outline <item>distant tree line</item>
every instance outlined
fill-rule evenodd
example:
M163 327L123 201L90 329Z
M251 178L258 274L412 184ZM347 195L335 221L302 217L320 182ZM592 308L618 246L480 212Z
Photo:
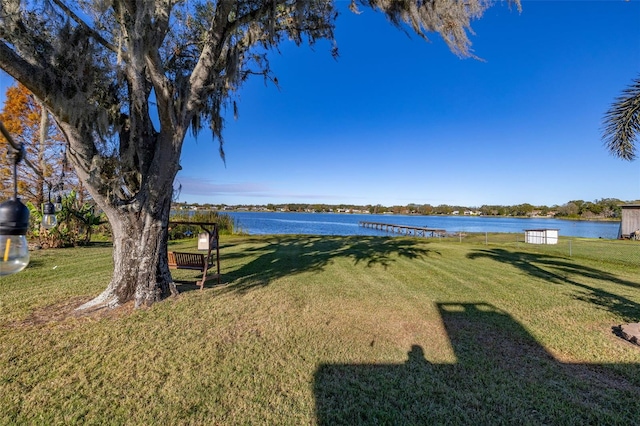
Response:
M528 203L513 205L483 205L479 207L443 204L436 206L428 204L409 204L404 206L394 205L396 206L341 204L337 205L296 203L257 205L240 205L183 203L175 203L173 209L224 210L311 212L361 213L382 214L450 215L456 214L465 215L527 217L549 217L579 219L615 219L620 217L621 205L632 203L640 203L640 201L624 201L613 198L605 198L593 201L572 200L562 205L554 205L550 207L545 205L537 206Z

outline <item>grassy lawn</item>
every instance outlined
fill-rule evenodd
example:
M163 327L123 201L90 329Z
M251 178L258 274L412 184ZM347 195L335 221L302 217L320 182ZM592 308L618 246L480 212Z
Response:
M223 284L196 291L197 272L173 271L182 295L149 308L134 311L129 305L115 311L78 315L72 309L101 292L109 281L112 265L109 245L34 252L28 270L0 281L0 424L350 424L638 424L640 420L640 348L616 337L611 327L640 320L640 262L619 262L548 252L523 244L467 242L457 243L396 237L313 237L304 236L224 237L221 242ZM173 244L175 249L194 249L194 241ZM640 246L620 242L620 250L640 250Z

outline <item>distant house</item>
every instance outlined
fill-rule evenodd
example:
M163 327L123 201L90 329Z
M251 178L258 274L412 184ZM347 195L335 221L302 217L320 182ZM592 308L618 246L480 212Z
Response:
M636 239L640 239L640 204L621 205L621 221L618 236L618 238L625 239L633 238Z
M559 229L530 229L525 231L525 242L532 244L558 244Z

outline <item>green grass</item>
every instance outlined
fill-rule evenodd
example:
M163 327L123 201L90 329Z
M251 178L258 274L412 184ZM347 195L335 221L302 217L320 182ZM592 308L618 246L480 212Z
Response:
M0 424L398 424L631 424L640 422L640 348L616 337L611 327L640 320L640 268L638 264L567 255L520 243L453 242L405 238L276 236L254 237L224 236L221 241L223 284L200 291L193 285L199 274L189 271L173 271L182 295L145 309L132 310L130 305L116 311L79 315L72 309L103 290L111 277L111 249L106 245L34 252L29 269L0 280ZM194 241L173 243L173 249L194 249ZM616 250L639 250L640 246L621 242Z

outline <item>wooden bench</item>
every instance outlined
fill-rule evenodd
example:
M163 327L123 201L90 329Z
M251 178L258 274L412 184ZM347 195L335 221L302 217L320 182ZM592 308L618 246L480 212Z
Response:
M208 256L204 254L198 253L174 252L168 252L168 263L170 269L184 269L201 271L203 273L202 280L197 281L197 285L199 285L201 290L203 289L205 282L210 279L217 278L219 285L220 281L220 273L212 274L207 274L207 272L215 263L212 258L212 256Z

